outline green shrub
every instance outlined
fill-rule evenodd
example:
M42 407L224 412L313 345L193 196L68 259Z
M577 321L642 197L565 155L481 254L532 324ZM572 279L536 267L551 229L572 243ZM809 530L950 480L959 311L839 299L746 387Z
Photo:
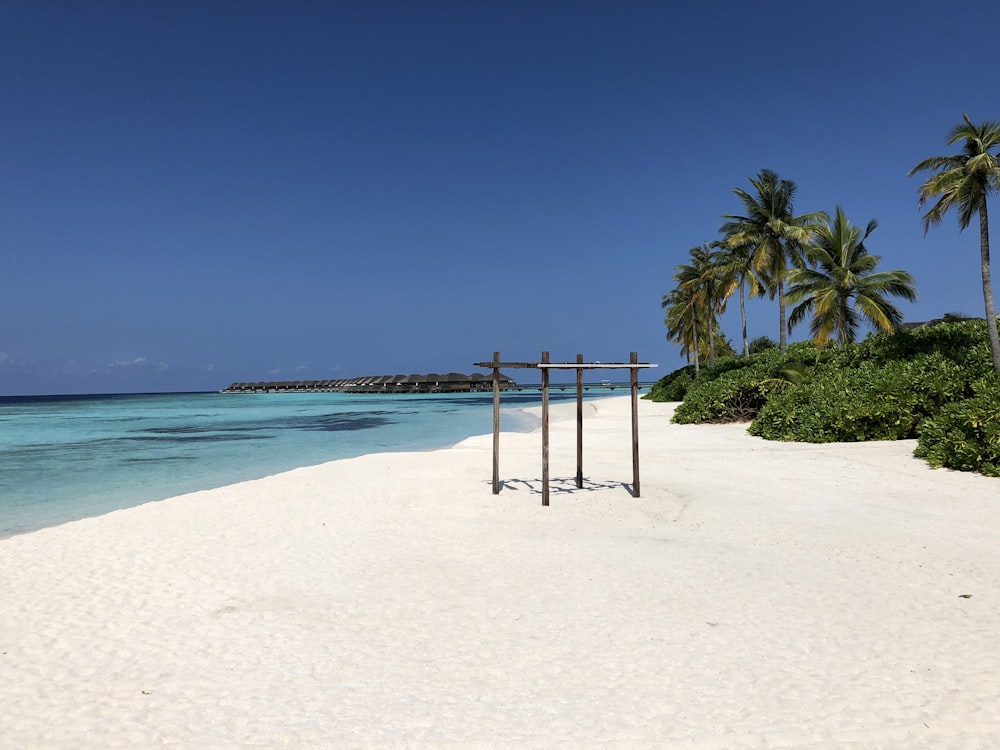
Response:
M682 401L694 377L694 368L692 364L673 371L664 376L654 383L649 392L643 398L657 402Z
M654 400L661 401L682 401L684 398L688 389L693 381L693 377L687 373L682 373L677 377L672 379L657 390Z
M1000 477L1000 376L993 375L977 382L974 386L975 397L946 405L938 413L923 420L918 429L918 443L914 455L927 461L931 466L978 472L987 476Z
M673 421L681 423L742 421L753 418L749 433L770 439L815 442L881 440L919 438L915 454L933 465L1000 476L1000 375L993 372L984 320L945 323L931 328L870 335L864 341L842 347L831 345L818 350L807 342L792 344L785 355L770 347L747 358L735 357L720 360L714 369L703 368L695 379L692 366L673 372L659 382L659 394L684 401L675 411Z
M730 356L718 360L715 368L709 368L703 364L700 368L699 376L695 377L695 370L693 365L688 365L673 371L664 376L653 385L650 391L644 398L657 402L676 401L682 401L692 384L707 382L716 378L732 369L737 369L747 366L747 359L735 356Z
M789 388L794 378L788 371L793 370L807 378L812 365L817 359L816 349L809 343L800 343L789 347L787 354L781 354L777 349L765 351L748 359L736 358L722 362L716 370L698 379L690 386L682 404L674 412L673 421L680 423L723 422L748 421L754 418L773 393Z
M673 421L681 424L712 422L716 423L750 421L759 411L774 388L774 379L759 376L755 371L747 369L730 372L724 377L712 380L699 385L695 392L690 391L682 404L674 412Z
M764 351L768 349L778 349L778 343L766 336L758 336L749 342L748 346L750 354L756 354Z
M938 354L969 369L970 381L984 376L992 369L985 321L972 320L920 329L870 335L862 341L839 349L835 348L833 359L839 366L848 368L857 366L863 362L885 363L898 360L911 360L923 354Z
M844 442L915 438L920 421L935 413L945 404L972 395L963 368L939 353L921 355L910 361L895 360L883 364L875 360L862 362L856 367L847 369L833 362L817 369L806 383L774 395L760 411L748 432L768 439L810 442Z

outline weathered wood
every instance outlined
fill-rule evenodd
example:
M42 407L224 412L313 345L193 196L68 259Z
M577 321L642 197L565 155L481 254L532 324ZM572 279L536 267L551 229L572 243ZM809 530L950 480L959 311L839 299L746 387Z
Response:
M640 498L639 454L638 431L638 409L637 405L638 395L638 358L636 352L631 352L630 359L633 366L631 370L631 406L632 428L633 491L633 497Z
M549 382L549 373L547 369L542 369L542 460L543 464L542 471L542 506L549 506L549 396L548 392ZM549 359L549 352L542 352L541 363L547 363Z
M599 369L630 369L637 366L641 368L648 368L657 367L657 364L643 363L638 363L634 364L630 363L539 363L535 366L539 369L582 369L586 370Z
M493 379L493 465L492 490L494 495L498 495L500 490L499 477L499 451L500 429L500 370L494 367L492 381ZM494 352L493 360L498 362L500 356L499 352Z
M494 360L490 362L482 362L474 363L474 366L484 368L504 369L509 368L527 368L538 369L539 363L535 362L503 362L498 360Z
M493 493L499 494L499 391L503 388L497 385L500 381L499 370L506 367L515 368L534 368L542 370L542 504L548 507L550 495L549 446L549 405L550 371L554 369L575 369L577 394L577 463L576 486L581 489L583 485L582 452L583 448L582 427L583 418L582 397L583 385L582 374L585 369L630 369L632 426L633 477L632 493L635 498L640 495L638 441L638 369L658 367L654 363L639 363L637 352L630 352L630 363L584 363L582 354L578 354L574 363L550 363L549 352L543 352L539 362L501 362L499 352L494 352L492 362L477 362L474 366L493 369L494 397L494 456Z
M576 486L578 489L583 487L583 369L578 367L576 371L577 420L577 453ZM583 364L583 354L577 354L577 364Z

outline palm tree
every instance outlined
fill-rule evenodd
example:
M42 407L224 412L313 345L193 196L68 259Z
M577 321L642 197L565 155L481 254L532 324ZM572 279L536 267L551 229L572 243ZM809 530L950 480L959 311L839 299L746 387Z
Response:
M762 286L754 271L753 262L754 258L752 245L746 244L734 246L730 241L731 234L714 244L722 249L722 255L720 259L720 269L739 289L739 294L743 348L743 356L748 359L750 355L750 349L748 340L745 301L747 294L752 298L762 291Z
M690 289L677 288L662 296L661 306L665 311L665 324L667 328L667 339L681 345L683 354L691 361L693 355L696 378L700 369L699 349L697 316L696 293Z
M702 321L708 344L710 367L714 368L716 360L715 342L718 327L717 314L724 312L727 300L735 287L735 283L723 273L721 262L722 255L717 251L713 251L707 242L702 246L689 249L690 263L677 265L674 278L678 283L678 288L693 293L696 299L696 307L703 317Z
M690 263L676 265L673 279L677 284L675 289L662 297L661 306L665 311L665 322L668 340L682 344L682 351L690 358L693 353L696 376L700 370L701 352L707 347L710 366L715 367L717 341L722 341L728 353L732 349L721 335L717 321L717 314L725 311L726 301L735 287L731 274L727 274L721 264L724 254L712 250L709 243L689 249Z
M690 364L694 363L696 377L699 371L700 362L709 354L709 350L714 347L717 356L731 356L735 354L730 342L726 340L717 326L710 338L704 315L698 316L697 323L693 317L693 307L690 303L690 297L680 290L675 289L662 297L661 305L665 311L666 339L680 345L682 353Z
M680 264L675 267L676 272L673 278L677 285L675 292L676 297L686 305L689 322L694 353L695 373L699 373L700 362L699 353L698 331L703 325L705 301L705 294L700 282L701 270L698 266L695 254L699 248L692 248L689 252L692 256L692 264Z
M806 248L809 266L789 270L786 278L789 286L785 299L791 304L799 303L789 317L789 329L809 314L813 316L810 328L815 344L823 347L833 334L841 345L855 340L860 320L864 319L873 326L886 331L894 330L902 321L902 314L886 297L893 296L915 302L916 296L913 277L901 270L876 272L881 257L869 254L864 243L878 225L875 220L870 220L862 236L860 228L850 224L842 208L837 207L834 219L829 224L816 228L814 243Z
M951 207L957 208L960 231L965 230L977 214L979 219L981 271L986 318L994 370L1000 373L1000 345L991 279L987 203L987 196L1000 190L1000 122L988 121L978 125L973 124L966 113L962 122L949 132L948 145L962 143L962 152L956 155L931 157L920 162L909 172L910 176L921 171L934 172L920 187L919 206L930 200L936 201L923 217L925 235L931 225L938 225Z
M755 195L736 187L733 191L743 202L745 215L722 215L723 219L729 220L722 228L731 247L751 247L753 254L753 269L766 284L767 293L771 299L777 297L779 304L779 348L783 354L787 348L786 315L784 297L784 280L790 257L794 256L797 249L812 240L812 227L828 218L821 212L794 215L794 199L797 188L794 182L779 179L775 172L765 169L754 178L749 178Z

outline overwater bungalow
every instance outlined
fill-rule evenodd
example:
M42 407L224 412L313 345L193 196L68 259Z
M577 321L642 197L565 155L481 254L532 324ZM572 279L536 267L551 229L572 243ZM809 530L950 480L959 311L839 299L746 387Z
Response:
M220 393L290 393L319 392L352 393L442 393L487 392L492 390L492 378L479 373L471 375L452 372L446 374L432 373L425 374L366 376L349 379L292 381L235 382L223 389ZM500 374L500 390L512 390L518 385L510 377Z

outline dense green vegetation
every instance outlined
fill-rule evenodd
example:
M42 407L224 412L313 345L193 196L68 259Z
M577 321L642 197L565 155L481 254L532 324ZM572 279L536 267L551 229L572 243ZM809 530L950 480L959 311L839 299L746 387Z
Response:
M919 205L931 205L922 218L925 232L953 211L963 231L978 217L985 321L952 322L914 331L899 330L905 316L890 298L916 301L916 281L905 270L878 270L882 258L869 252L866 242L878 225L873 218L862 232L838 206L833 217L824 212L795 213L796 184L765 168L749 180L752 190L734 188L742 213L721 215L720 238L689 250L689 262L675 266L675 288L662 296L668 340L679 344L690 364L663 377L646 398L680 402L673 421L685 423L750 421L749 433L769 439L817 442L918 438L915 454L934 465L1000 476L1000 342L991 281L987 197L1000 191L1000 122L974 123L966 116L948 135L948 144L961 146L961 153L923 159L909 173L930 173L919 189ZM749 341L744 299L760 295L778 300L779 342L761 336ZM718 323L729 299L739 291L742 357L726 356L733 351ZM811 342L788 345L787 336L797 324L809 320ZM855 344L862 323L879 333Z
M918 427L919 440L915 455L928 461L932 466L979 472L987 476L1000 477L1000 380L994 375L973 384L975 397L945 405L939 413L924 420Z
M675 288L662 296L668 340L678 343L698 376L705 353L714 369L718 341L726 341L717 320L732 295L739 291L743 356L750 357L744 299L764 294L779 303L779 350L785 354L790 330L809 317L813 343L821 347L834 337L840 345L855 341L861 322L883 332L897 329L904 316L889 298L916 299L916 283L904 270L879 271L880 257L870 253L865 243L878 224L873 218L864 230L851 224L839 206L833 217L822 211L797 214L794 207L797 185L766 168L749 180L752 190L732 189L742 205L742 214L722 214L723 223L717 230L721 238L689 250L691 262L675 266ZM919 190L919 205L932 204L923 217L925 232L953 209L962 231L977 217L980 230L980 263L987 334L993 371L1000 373L1000 343L991 280L987 197L1000 191L1000 122L988 121L976 125L967 116L948 134L949 145L961 144L961 153L923 159L909 173L930 172ZM796 305L786 320L787 304Z
M768 439L813 442L918 439L916 454L933 465L1000 476L1000 376L993 372L991 352L984 321L962 321L922 329L872 335L862 342L837 346L818 347L809 341L790 345L785 353L771 347L750 356L720 359L715 367L695 374L691 366L678 369L658 381L647 398L654 400L683 400L674 413L675 423L751 421L748 432Z

